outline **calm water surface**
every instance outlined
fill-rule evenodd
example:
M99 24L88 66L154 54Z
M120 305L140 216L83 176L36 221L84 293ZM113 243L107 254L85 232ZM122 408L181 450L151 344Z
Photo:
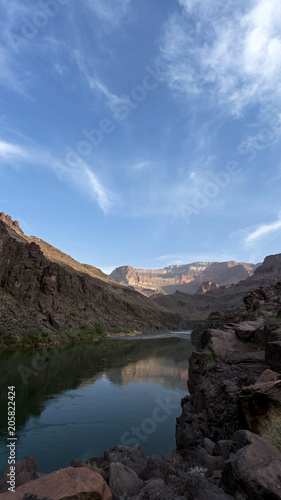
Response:
M69 466L72 459L85 460L90 457L102 455L104 451L120 443L131 445L137 443L141 445L146 456L153 453L170 454L175 447L175 418L181 414L180 400L187 393L188 359L194 349L190 339L190 332L179 332L151 336L127 337L123 339L102 339L96 343L91 343L36 350L7 351L0 353L0 401L1 405L0 422L0 474L7 464L7 386L16 385L16 394L17 460L21 460L28 454L34 454L36 458L41 472L49 472L60 468Z

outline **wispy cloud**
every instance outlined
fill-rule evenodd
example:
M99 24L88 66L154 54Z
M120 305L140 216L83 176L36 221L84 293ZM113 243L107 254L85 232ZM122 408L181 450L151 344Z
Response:
M267 224L262 224L255 229L255 230L248 233L244 238L244 243L248 246L252 246L254 245L260 240L272 233L274 233L280 230L281 230L281 214L280 212L278 220L275 221Z
M15 144L9 143L4 141L0 141L0 159L5 161L16 158L17 159L26 159L30 156L29 155L25 150L24 148Z
M0 163L4 164L18 162L25 164L38 166L39 165L46 168L52 167L58 178L62 181L70 183L81 191L94 199L104 213L108 213L110 209L116 200L115 196L110 190L106 189L87 163L82 160L75 166L70 166L55 157L48 151L32 147L28 147L13 143L0 141Z
M130 0L95 0L94 2L91 0L86 0L87 5L96 16L102 21L112 25L117 25L119 23L126 13L130 2Z
M154 260L159 262L160 265L165 265L167 266L172 264L177 265L184 265L196 262L221 262L226 261L233 260L233 254L225 252L225 253L208 253L184 254L172 254L162 255L154 259Z
M103 97L105 105L111 110L116 118L118 118L117 108L128 103L129 96L119 96L110 91L108 88L95 73L95 70L91 69L90 64L86 60L84 56L81 51L77 49L74 52L74 56L77 64L79 68L81 74L88 85L93 92Z
M160 51L167 68L166 73L167 81L172 91L187 95L203 93L212 105L226 106L227 113L237 116L241 114L248 105L265 102L269 95L280 102L281 38L281 5L279 0L249 0L246 5L239 2L234 5L227 2L223 3L219 0L208 2L204 0L178 0L182 10L181 14L176 13L171 16L164 29Z

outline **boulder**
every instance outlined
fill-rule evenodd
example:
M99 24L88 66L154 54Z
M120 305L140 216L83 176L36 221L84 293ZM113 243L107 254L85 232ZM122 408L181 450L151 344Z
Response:
M142 499L157 500L163 499L170 500L176 500L176 499L173 494L171 497L168 493L167 495L167 489L166 485L164 481L160 479L152 479L146 483L144 487L141 491L140 493L133 497L133 500L144 500Z
M143 455L142 449L139 445L135 445L131 447L123 445L118 445L113 448L109 450L104 453L104 460L113 463L119 462L128 467L138 474L138 475L142 473L145 468L147 463L147 459Z
M101 475L86 468L78 468L68 467L43 476L37 479L31 481L20 486L13 492L3 493L0 500L22 500L25 498L32 498L38 500L106 500L112 500L112 495L108 486Z
M203 443L205 450L211 455L212 455L215 447L215 443L211 440L208 438L204 438Z
M131 497L139 493L143 486L143 481L139 479L138 475L131 469L121 463L110 463L110 472L109 485L114 496L118 498L124 498Z
M271 342L267 343L265 353L265 359L273 370L278 372L281 373L281 341L274 341L276 342Z
M224 466L222 476L222 485L225 491L237 498L241 497L258 500L281 500L281 454L270 444L264 439L257 435L245 430L240 430L234 434L234 452Z
M198 466L204 468L202 469L207 469L207 476L211 476L214 472L215 471L222 469L224 461L222 456L215 456L209 455L209 453L203 448L199 446L198 446L196 450L194 450L191 456L192 461Z
M224 490L220 488L216 485L211 483L206 477L201 477L194 475L189 477L188 484L191 494L191 498L195 500L233 500L233 496L228 495Z
M16 462L15 467L16 487L20 486L26 483L39 477L39 472L37 463L35 457L32 455L28 455L22 460ZM7 475L10 471L10 465L7 465L4 471L1 482L0 489L0 493L3 493L7 491L9 486L7 483L8 476Z
M255 362L259 360L261 361L265 358L263 351L257 352L255 346L249 343L243 342L237 338L233 330L227 330L229 331L209 329L211 335L209 345L214 357L214 361L218 363L230 363L228 364L243 362L247 361L247 362L251 361Z
M257 330L261 330L264 326L264 321L263 319L259 319L255 321L253 321L243 322L239 324L234 324L232 325L238 338L244 341L249 341L253 339L255 334L256 329Z
M140 477L146 481L155 478L163 479L164 480L170 475L176 474L176 470L171 460L168 456L164 455L151 455L147 460L147 465Z
M215 445L213 452L213 455L218 456L222 456L224 460L227 460L231 451L232 451L233 445L233 441L231 440L219 440Z
M260 376L257 380L256 383L257 384L270 382L274 382L278 380L281 380L281 374L280 374L269 369L266 369Z

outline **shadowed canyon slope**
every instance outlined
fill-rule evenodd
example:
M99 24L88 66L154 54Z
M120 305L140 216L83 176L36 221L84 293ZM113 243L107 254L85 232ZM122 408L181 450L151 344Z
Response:
M170 310L183 315L187 320L191 324L196 321L206 318L210 313L215 311L228 312L239 309L246 308L242 298L249 292L253 291L261 287L273 285L281 281L281 254L277 254L266 257L263 263L255 269L254 274L236 284L232 285L216 287L211 287L208 291L194 295L183 293L178 291L171 295L167 295L157 294L151 297L154 301Z
M222 285L235 284L251 276L258 265L229 261L227 262L197 262L185 265L172 265L163 269L153 270L135 269L129 266L118 267L109 276L112 280L131 287L149 296L155 293L171 294L177 291L194 294L204 282L211 283L222 286Z
M185 321L179 316L169 312L162 308L145 296L124 286L111 282L108 277L97 268L79 263L67 255L38 238L26 236L19 227L18 223L2 213L0 213L0 324L14 330L31 326L39 326L54 330L68 328L85 324L96 326L100 325L110 329L118 326L147 330L159 330L179 328L185 328Z

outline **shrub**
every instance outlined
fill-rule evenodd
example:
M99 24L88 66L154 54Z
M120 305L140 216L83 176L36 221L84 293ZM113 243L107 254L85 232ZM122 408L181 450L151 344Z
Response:
M202 477L205 477L208 469L202 467L197 466L190 468L188 471L189 474Z
M278 449L279 452L281 452L281 435L280 431L281 427L281 407L276 407L271 409L264 417L258 428L258 434L265 439Z
M106 331L104 327L100 326L96 326L95 329L95 331L97 335L101 335L105 334Z
M87 335L92 336L101 335L105 334L106 331L104 327L100 326L93 326L87 325L83 325L80 327L80 331L79 335Z
M30 345L35 346L42 340L41 336L41 332L32 327L24 331L23 334L22 343L25 345Z
M18 340L16 336L12 335L11 335L7 337L6 337L4 341L7 346L12 346L18 343Z
M113 330L113 333L117 334L120 333L130 333L131 329L125 327L119 326L121 327L116 326Z
M216 363L213 352L212 353L211 349L206 349L204 352L204 356L206 360L206 364L207 368L209 368L213 367Z

